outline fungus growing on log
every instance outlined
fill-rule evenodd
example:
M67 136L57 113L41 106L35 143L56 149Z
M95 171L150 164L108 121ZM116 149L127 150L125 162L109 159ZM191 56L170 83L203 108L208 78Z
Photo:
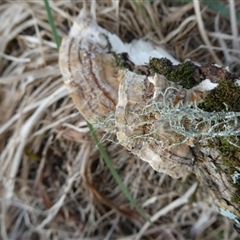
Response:
M240 145L239 141L240 131L240 90L239 81L235 75L231 74L224 68L217 67L212 64L198 66L191 62L179 64L170 56L162 55L163 50L141 40L141 46L146 45L148 50L141 49L135 50L133 45L124 45L119 38L98 26L96 22L88 12L82 11L79 15L70 32L68 37L63 39L60 51L59 63L65 84L68 89L77 108L86 120L106 131L113 131L116 135L120 144L124 146L131 152L150 164L156 171L163 172L175 178L183 177L190 172L194 173L200 182L208 187L213 194L221 213L233 220L236 226L240 229Z

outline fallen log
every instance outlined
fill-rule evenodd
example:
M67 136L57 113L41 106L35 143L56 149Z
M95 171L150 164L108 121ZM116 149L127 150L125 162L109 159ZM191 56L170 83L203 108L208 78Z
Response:
M148 162L156 171L165 173L174 178L182 177L191 172L195 174L198 180L212 192L220 213L234 221L236 227L240 232L240 121L240 81L237 76L228 72L225 67L220 67L210 64L199 66L190 61L181 64L168 55L163 58L164 49L155 48L148 43L141 41L132 45L124 45L119 38L98 26L96 22L88 12L82 10L71 29L69 36L63 39L60 51L59 63L65 84L77 108L87 121L108 132L115 133L119 143L143 160Z

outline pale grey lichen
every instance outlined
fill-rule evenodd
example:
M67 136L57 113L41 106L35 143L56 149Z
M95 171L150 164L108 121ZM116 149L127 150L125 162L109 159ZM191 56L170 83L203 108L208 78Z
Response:
M237 228L240 228L240 220L236 217L237 216L230 211L225 209L220 208L219 210L220 214L234 221Z
M231 176L233 181L233 184L236 184L240 179L240 173L236 171L233 172L235 173Z

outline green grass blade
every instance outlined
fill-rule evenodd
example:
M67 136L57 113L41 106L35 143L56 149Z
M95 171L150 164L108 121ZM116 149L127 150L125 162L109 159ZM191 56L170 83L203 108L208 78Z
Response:
M229 17L230 15L229 7L227 7L223 4L219 2L216 1L202 0L200 3L217 12L225 16ZM194 1L192 0L173 0L174 2L183 3L188 3ZM238 13L236 13L236 17L238 22L240 22L240 14Z
M60 45L60 40L58 35L57 32L53 17L51 11L48 0L44 0L45 6L45 8L47 12L48 18L51 28L54 40L57 46L57 47L59 51Z
M203 2L202 0L202 4L203 4L212 9L218 12L223 15L227 16L231 16L230 15L229 7L227 7L224 5L216 1L208 1L204 0ZM240 14L238 13L236 13L236 17L238 22L240 22Z
M142 5L138 0L132 0L133 3L136 7L144 19L150 27L151 27L154 31L156 27L152 22L149 16L148 15L147 11L145 9ZM151 2L151 0L148 1Z
M89 123L87 122L89 128L93 138L99 150L99 151L115 180L118 184L120 188L126 197L134 207L145 220L150 222L150 221L146 216L144 212L138 205L129 192L123 183L120 177L117 172L114 168L109 157L108 156L106 152L100 143L94 131L93 126ZM49 22L51 26L53 36L58 49L60 48L60 40L57 33L56 28L49 4L48 1L49 0L44 0L45 6L47 13Z
M126 197L131 203L139 213L146 221L150 221L147 217L144 212L138 205L135 200L134 200L124 184L123 183L119 175L115 169L105 150L99 142L93 127L89 122L88 125L88 126L91 131L91 134L98 148L100 153L113 176L115 180L118 184L120 188Z

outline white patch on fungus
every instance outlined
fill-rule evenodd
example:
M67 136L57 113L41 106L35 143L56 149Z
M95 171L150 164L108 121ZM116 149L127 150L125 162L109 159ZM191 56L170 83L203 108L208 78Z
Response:
M206 79L204 80L199 84L192 89L195 89L203 92L212 90L218 86L218 83L212 83L210 79Z

